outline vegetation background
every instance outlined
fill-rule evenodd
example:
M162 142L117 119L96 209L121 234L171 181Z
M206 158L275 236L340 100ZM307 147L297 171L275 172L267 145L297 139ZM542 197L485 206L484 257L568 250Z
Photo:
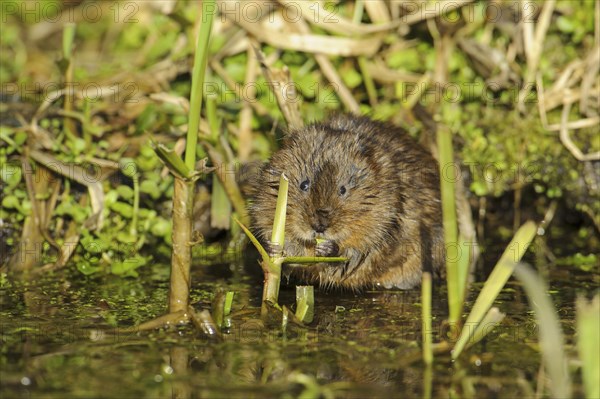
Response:
M180 155L185 151L189 104L196 38L205 19L198 1L3 0L0 4L0 336L0 390L8 396L79 397L111 396L248 397L248 393L279 397L392 396L433 397L498 397L571 396L571 374L576 396L598 397L598 294L590 305L584 297L600 285L600 134L600 3L592 0L320 1L291 0L217 1L204 88L205 96L197 148L199 178L193 213L195 277L189 299L202 312L187 312L188 290L182 310L198 330L179 328L176 335L156 327L180 321L164 315L150 321L149 334L132 334L130 328L164 312L164 300L169 294L167 264L172 251L173 178L154 151L162 144ZM508 318L467 357L451 362L448 354L452 323L443 319L447 303L452 317L451 286L447 285L449 304L425 282L422 301L414 291L317 296L318 318L309 328L283 327L280 316L275 329L257 315L258 286L239 265L249 259L258 275L256 259L244 253L243 238L230 216L243 216L237 201L231 204L223 179L244 191L256 168L276 150L290 120L272 91L274 81L285 82L286 107L297 107L305 124L336 112L361 113L398 124L435 153L435 127L451 134L455 162L442 167L442 179L454 182L458 192L462 232L476 233L481 252L475 278L482 281L505 248L502 282L480 292L468 318L482 299L502 305L489 311L481 325L495 325L487 316ZM536 265L537 275L511 261L519 257L538 233L526 261ZM225 292L216 269L232 272ZM469 309L480 284L473 284L465 303ZM433 347L444 353L431 365ZM514 268L517 279L501 290ZM538 276L551 277L549 290ZM463 320L462 303L454 320ZM11 277L28 270L25 280ZM290 303L290 289L280 303Z
M596 1L419 1L393 2L372 0L311 2L283 1L218 2L205 81L206 102L217 115L219 137L202 118L199 138L218 146L226 162L221 167L243 184L252 174L251 161L265 161L276 148L286 124L257 60L255 48L264 52L267 66L289 76L289 101L298 105L305 122L323 119L332 112L356 112L396 123L427 144L427 131L414 111L420 107L453 132L457 167L446 172L464 186L485 260L491 263L524 219L554 218L535 253L555 265L568 264L588 269L597 267L600 223L600 138L598 132L600 12ZM152 259L167 259L170 253L172 180L150 146L152 140L183 152L195 35L201 21L198 2L174 1L134 1L104 2L76 1L8 1L2 3L0 80L2 84L0 142L2 207L0 211L1 270L42 266L44 271L72 265L85 275L107 274L133 276ZM235 256L241 250L237 243L221 245L240 234L211 204L221 193L214 193L211 173L206 173L198 186L194 220L195 229L208 240L194 250L199 259L209 262ZM17 256L29 244L34 257ZM201 146L197 147L199 160L207 156ZM64 40L74 28L72 46Z

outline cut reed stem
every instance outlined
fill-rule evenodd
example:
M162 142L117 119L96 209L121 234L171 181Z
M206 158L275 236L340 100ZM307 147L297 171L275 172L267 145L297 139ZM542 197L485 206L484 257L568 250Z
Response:
M429 365L433 363L432 338L432 314L431 310L432 290L432 277L430 273L424 272L422 278L422 300L421 304L422 308L422 328L423 350L423 359L425 364Z

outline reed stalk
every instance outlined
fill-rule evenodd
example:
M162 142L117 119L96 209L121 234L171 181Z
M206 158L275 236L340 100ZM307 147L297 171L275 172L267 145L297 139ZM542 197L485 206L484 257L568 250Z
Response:
M73 80L73 65L72 54L74 38L75 38L76 26L74 23L66 23L64 26L62 42L63 60L62 60L64 71L64 77L65 91L63 108L66 115L68 115L73 112L74 95L72 82ZM73 120L70 116L65 116L63 123L64 127L64 131L67 136L73 139L75 138L76 126Z
M201 22L200 28L197 40L192 75L190 101L186 147L185 160L185 164L190 170L194 170L196 159L196 151L200 121L200 114L203 96L203 89L205 73L208 56L208 46L215 10L215 0L203 0L201 4L202 9L200 18Z
M446 175L449 167L453 171L454 160L452 142L452 134L448 127L440 125L437 131L437 143L439 154L439 161L444 234L446 261L446 268L449 311L449 323L456 324L460 319L462 308L462 296L460 290L458 267L459 252L457 223L455 199L455 191L454 180Z
M192 78L185 159L184 175L173 173L175 169L169 168L175 177L173 199L173 229L172 238L173 244L169 301L169 312L184 311L188 309L189 301L191 257L192 227L192 219L195 181L191 175L194 170L196 161L196 150L203 93L204 74L208 56L208 46L215 9L214 0L205 0L202 2L201 25L196 44L196 48Z
M422 278L421 304L422 308L422 328L423 350L423 360L426 365L431 365L433 362L432 337L432 314L431 310L432 292L432 277L430 273L424 272Z
M592 301L588 302L583 296L579 296L576 303L577 313L577 342L579 357L582 363L582 373L585 396L588 398L600 398L600 356L597 355L600 353L600 294L596 294Z
M265 315L268 310L268 303L277 304L281 277L281 266L284 260L283 253L283 249L285 241L285 227L287 204L289 181L283 172L280 178L280 180L276 207L271 238L271 243L273 251L267 264L262 266L265 274L262 303L262 314Z

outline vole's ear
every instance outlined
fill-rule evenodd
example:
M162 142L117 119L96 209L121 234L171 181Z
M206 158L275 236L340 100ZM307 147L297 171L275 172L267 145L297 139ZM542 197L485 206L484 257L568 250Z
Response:
M235 171L235 177L238 184L243 195L247 198L255 195L260 178L262 169L266 167L265 163L261 161L252 161L250 162L242 163Z
M283 143L286 144L293 138L296 136L298 136L301 131L301 129L298 129L288 128L283 131Z
M317 135L317 132L315 128L316 125L310 125L300 129L291 129L287 130L283 138L282 147L289 147L293 146L300 145L305 142L312 137Z
M350 176L349 184L350 186L354 186L359 184L363 182L368 175L368 172L366 168L355 164L354 164L349 167L350 173L351 178Z
M310 125L303 127L299 128L287 127L284 132L284 138L298 136L306 134L308 129L314 125Z

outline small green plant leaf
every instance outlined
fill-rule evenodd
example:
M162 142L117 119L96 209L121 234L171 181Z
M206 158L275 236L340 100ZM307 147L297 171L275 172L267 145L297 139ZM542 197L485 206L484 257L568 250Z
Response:
M156 153L161 160L167 167L171 172L176 174L184 178L191 178L191 169L189 169L179 155L172 150L161 144L153 143L153 147Z
M121 185L116 188L117 192L122 199L128 200L133 198L134 192L132 188L128 186L122 185Z
M16 196L12 195L7 195L2 201L2 206L6 208L13 209L19 209L20 207L20 202Z
M520 260L525 253L536 234L537 230L537 226L534 222L530 221L520 227L507 247L483 287L467 319L452 353L452 358L455 359L459 356L465 346L471 341L474 334L480 323L490 308L501 290L512 274L515 266Z
M262 246L258 240L250 231L247 227L240 222L237 218L233 217L233 220L237 223L247 236L258 251L261 256L263 260L263 262L269 262L270 258L268 253L267 252Z
M128 219L130 219L133 215L133 207L129 204L122 202L118 201L112 204L111 204L110 208L114 211L118 213L122 216Z

